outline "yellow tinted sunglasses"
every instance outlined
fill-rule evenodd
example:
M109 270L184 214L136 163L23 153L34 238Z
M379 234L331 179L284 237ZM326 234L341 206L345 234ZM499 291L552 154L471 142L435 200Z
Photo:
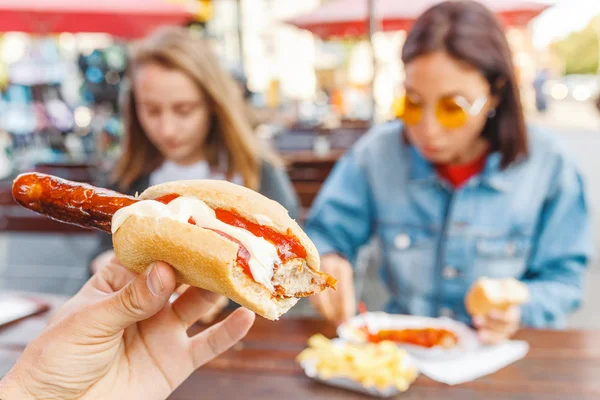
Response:
M486 95L482 95L471 104L468 100L458 94L453 96L444 96L438 99L436 103L434 112L437 120L444 128L451 129L462 127L467 123L469 117L477 116L482 110L488 99ZM406 126L416 125L421 122L425 108L421 101L408 94L401 99L401 103L398 112L398 117L404 120Z

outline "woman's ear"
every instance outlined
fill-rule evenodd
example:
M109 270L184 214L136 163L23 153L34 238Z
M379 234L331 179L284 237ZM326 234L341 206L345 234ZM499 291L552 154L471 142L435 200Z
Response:
M500 96L498 95L492 95L489 100L488 105L490 109L496 109L498 106L500 102Z
M490 98L489 103L490 108L495 109L499 104L501 100L502 94L506 86L506 79L502 78L498 78L493 84L491 90L491 94Z
M507 80L504 78L498 78L493 85L493 86L492 90L494 94L501 93L504 89L507 83Z

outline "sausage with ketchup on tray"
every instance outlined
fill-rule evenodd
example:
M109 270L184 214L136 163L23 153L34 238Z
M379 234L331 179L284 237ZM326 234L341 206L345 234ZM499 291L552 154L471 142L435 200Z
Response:
M241 305L268 319L275 320L296 304L299 299L335 287L335 279L319 270L319 256L314 244L280 204L252 190L226 181L206 180L179 181L153 186L135 197L39 173L27 173L17 177L13 183L13 197L21 205L36 212L62 222L101 230L112 234L114 250L120 263L135 272L141 272L151 263L158 260L169 263L175 269L178 282L187 284L222 294Z

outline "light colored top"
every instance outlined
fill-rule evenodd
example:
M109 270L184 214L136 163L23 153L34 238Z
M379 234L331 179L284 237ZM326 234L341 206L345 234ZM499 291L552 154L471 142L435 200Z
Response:
M200 161L196 163L188 165L180 165L167 160L160 167L150 174L150 185L153 186L159 184L180 180L204 179L225 180L225 174L219 171L211 171L209 164L205 161ZM237 174L231 182L242 185L243 181Z

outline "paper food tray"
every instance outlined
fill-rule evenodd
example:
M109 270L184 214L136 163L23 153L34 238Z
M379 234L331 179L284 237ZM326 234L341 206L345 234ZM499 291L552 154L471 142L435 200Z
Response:
M316 359L308 359L299 363L308 377L314 380L327 385L344 389L356 392L378 398L389 398L404 393L393 386L389 386L383 389L379 389L376 387L364 387L361 383L349 378L341 377L324 378L320 376L316 368ZM406 358L407 363L417 369L413 360ZM339 338L333 340L334 343L341 344L345 341Z
M374 331L386 329L433 328L446 329L455 333L458 339L457 345L451 348L446 348L439 346L428 348L416 345L400 343L397 344L416 358L441 360L459 357L468 352L474 351L482 347L475 331L465 324L445 317L436 318L391 314L383 312L371 312L356 316L338 327L337 334L341 339L354 342L365 342L364 333L359 329L367 324Z

